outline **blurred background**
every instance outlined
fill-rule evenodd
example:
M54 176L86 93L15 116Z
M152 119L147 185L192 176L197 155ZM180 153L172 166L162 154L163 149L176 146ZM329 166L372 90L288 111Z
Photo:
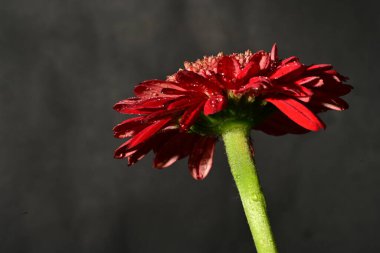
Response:
M342 113L329 112L322 116L328 127L326 131L299 136L272 137L253 131L259 172L266 197L271 221L280 252L380 252L379 228L380 224L380 178L379 139L380 119L378 115L380 18L376 1L354 1L252 0L238 1L216 0L81 0L0 0L0 252L66 252L129 252L134 253L163 252L168 253L255 252L243 211L221 143L217 147L213 169L205 181L194 181L188 173L186 159L162 171L153 169L151 154L133 167L127 167L126 161L113 159L113 150L123 142L113 138L111 127L125 118L112 110L113 103L132 95L134 85L146 79L163 78L177 70L185 62L222 51L228 53L262 49L269 50L274 42L278 42L280 57L299 56L304 63L331 63L343 74L349 76L355 90L345 98L352 108Z

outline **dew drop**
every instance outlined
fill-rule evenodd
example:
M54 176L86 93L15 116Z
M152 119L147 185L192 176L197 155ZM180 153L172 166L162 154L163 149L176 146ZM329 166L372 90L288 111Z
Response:
M259 196L257 194L253 194L252 199L254 201L258 201L259 200Z

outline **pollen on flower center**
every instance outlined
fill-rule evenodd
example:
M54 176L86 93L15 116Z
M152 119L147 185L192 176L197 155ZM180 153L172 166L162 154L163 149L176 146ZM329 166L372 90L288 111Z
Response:
M184 64L185 69L202 75L209 75L217 72L217 69L219 61L225 56L223 52L219 52L216 56L205 56L201 59L197 59L196 61L192 62L185 61ZM255 55L249 50L247 50L243 53L234 53L228 56L234 58L240 66L239 66L242 70L251 60L253 55Z

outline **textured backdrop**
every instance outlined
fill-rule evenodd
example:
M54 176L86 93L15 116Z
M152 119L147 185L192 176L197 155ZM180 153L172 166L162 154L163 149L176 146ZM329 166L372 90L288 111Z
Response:
M269 50L274 42L278 43L281 57L298 55L304 63L331 63L341 72L350 77L355 90L346 98L352 107L344 113L328 113L322 116L328 126L327 131L300 136L271 137L257 132L252 133L255 143L259 171L280 252L375 252L380 252L379 227L380 200L379 117L378 95L380 91L379 77L379 14L375 1L313 1L295 0L279 1L257 0L251 1L203 0L81 0L0 0L0 252L73 253L85 252L140 253L160 252L164 253L255 252L235 186L229 171L222 145L217 148L213 170L205 181L197 182L189 176L185 160L163 171L152 169L151 155L129 169L124 161L112 159L113 150L122 142L112 138L112 127L124 118L111 109L115 102L131 95L133 85L145 79L162 78L178 69L184 61L223 51L227 53L262 49Z

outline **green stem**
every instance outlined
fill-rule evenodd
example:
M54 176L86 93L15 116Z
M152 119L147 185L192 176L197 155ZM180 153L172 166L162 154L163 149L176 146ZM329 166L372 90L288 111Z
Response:
M266 206L264 196L261 189L254 162L248 141L250 128L249 124L242 122L231 122L222 126L221 130L232 174L236 183L248 222L256 247L258 253L276 253L277 251L271 230L269 220L266 211Z

